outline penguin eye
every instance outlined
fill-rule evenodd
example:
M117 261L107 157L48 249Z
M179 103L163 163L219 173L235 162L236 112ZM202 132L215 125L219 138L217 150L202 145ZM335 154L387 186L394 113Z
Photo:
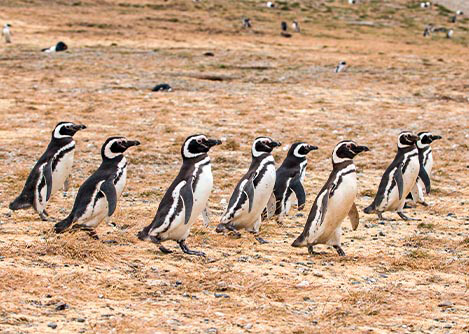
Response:
M198 144L202 144L202 139L198 139L196 140Z
M262 142L265 146L266 144L267 146L268 142L267 140L263 140Z

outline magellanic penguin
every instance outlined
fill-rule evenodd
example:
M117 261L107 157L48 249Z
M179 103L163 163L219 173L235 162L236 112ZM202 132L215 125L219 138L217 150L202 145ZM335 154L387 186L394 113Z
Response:
M276 179L274 189L271 200L270 200L266 211L268 219L272 213L276 215L281 219L288 214L293 203L296 203L298 210L302 210L305 204L306 198L306 194L303 185L307 163L306 155L310 152L319 148L302 142L298 142L293 144L290 148L286 158L276 172ZM269 207L270 203L275 203L273 210Z
M341 225L344 218L348 215L351 221L354 230L358 227L359 219L358 212L354 202L356 198L357 190L356 169L352 159L358 154L370 150L365 146L358 146L354 141L346 140L338 143L334 149L332 155L332 159L333 169L326 183L320 191L317 196L308 217L304 230L296 240L292 244L293 247L300 247L307 246L310 254L314 255L313 246L317 244L324 244L333 246L340 256L345 256L340 240L342 232Z
M99 223L113 214L116 208L118 200L122 193L126 183L127 173L127 161L123 154L130 147L140 145L140 141L129 140L124 137L111 137L106 140L101 149L102 162L98 169L80 186L71 212L68 217L55 225L55 229L56 233L62 233L73 224L76 223L73 227L89 231L91 236L98 239L94 229Z
M431 183L430 180L432 171L433 163L433 158L432 149L430 145L433 141L438 140L442 138L441 136L436 136L429 132L422 132L418 134L419 138L417 142L418 154L420 166L419 174L416 182L414 186L409 194L407 198L412 200L414 202L422 203L425 207L429 205L425 202L423 189L425 189L426 193L429 194L431 189L430 188Z
M69 48L68 47L64 42L60 41L57 44L51 47L42 49L41 51L47 53L56 52L60 52L65 51Z
M383 175L376 195L371 205L364 209L364 212L368 214L377 212L379 219L383 220L382 213L386 211L396 211L401 218L405 220L412 220L403 213L406 197L415 184L420 171L420 166L417 146L415 145L419 138L418 136L408 131L403 131L398 137L398 150L396 156ZM427 189L430 187L429 180L422 180L428 186Z
M343 71L345 68L347 64L345 61L340 61L335 70L335 73L339 73Z
M252 161L248 171L240 180L231 196L228 206L216 230L219 234L225 230L233 231L238 235L240 234L235 231L243 228L250 232L257 234L259 231L262 213L266 207L274 188L276 177L275 162L271 153L274 148L282 145L268 137L257 137L253 143L251 148L252 156ZM261 238L255 238L261 243L267 242Z
M198 134L187 138L181 148L181 153L183 160L179 173L166 192L159 206L156 214L151 224L146 227L141 231L137 235L140 240L149 240L157 244L169 240L173 240L177 242L184 253L192 255L205 256L205 253L198 251L190 250L185 243L190 231L192 225L206 208L207 202L212 190L213 182L210 159L207 152L214 146L221 144L221 140L209 139L204 135ZM160 245L160 250L164 253L171 253L172 251Z
M292 27L295 32L299 33L301 32L299 24L297 20L293 20Z
M57 124L52 132L52 138L46 150L36 163L29 175L21 193L8 207L12 210L26 209L32 207L38 212L42 220L47 220L48 213L45 210L46 205L50 198L56 191L62 187L67 187L66 183L72 169L74 158L75 143L73 137L77 131L87 128L86 126L67 122L61 122Z
M11 25L8 23L6 23L3 28L2 33L3 37L4 36L6 44L7 43L11 43L11 38L12 34L11 29Z

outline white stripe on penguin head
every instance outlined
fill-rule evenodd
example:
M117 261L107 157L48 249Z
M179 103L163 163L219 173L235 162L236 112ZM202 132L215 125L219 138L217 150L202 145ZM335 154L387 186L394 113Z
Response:
M332 158L334 164L337 164L348 160L352 160L349 158L342 158L338 157L337 152L343 145L354 144L356 144L352 141L343 141L336 145L336 146L333 151Z
M207 139L208 138L204 135L200 135L192 137L191 137L185 141L183 148L183 157L186 158L194 158L201 155L205 153L206 152L203 152L193 153L189 151L189 146L192 141L196 141L205 139L206 141ZM202 145L204 144L199 144Z
M63 123L59 125L54 129L53 137L56 139L59 139L68 137L72 137L69 135L64 135L60 134L60 130L64 127L66 126L70 126L75 125L72 123Z
M121 153L123 152L112 152L111 148L113 144L120 141L125 140L124 136L119 138L116 138L108 142L105 147L104 152L105 157L109 159L113 159L118 156L123 154Z

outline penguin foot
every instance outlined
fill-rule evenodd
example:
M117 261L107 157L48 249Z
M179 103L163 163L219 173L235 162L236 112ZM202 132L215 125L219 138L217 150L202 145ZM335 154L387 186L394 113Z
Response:
M201 256L205 257L206 255L204 252L191 250L186 245L184 240L180 240L182 241L178 241L178 243L182 251L187 254L192 255Z
M173 251L161 245L160 244L159 248L161 252L165 254L169 254L173 253Z
M321 253L317 252L316 253L313 249L313 245L308 245L308 252L309 254L314 256L315 255L321 255Z
M344 256L346 255L342 248L340 246L336 245L333 246L333 247L337 252L339 256Z
M403 220L408 221L421 221L421 219L413 218L407 216L403 213L401 212L397 212L398 214Z
M427 207L430 205L426 202L424 201L420 203L422 204L422 205L426 207Z
M239 238L241 237L241 233L237 231L235 227L231 224L228 224L224 225L225 229L233 233L231 233L235 238Z
M41 214L40 212L39 215L42 221L47 221L54 222L57 220L55 220L51 218L50 219L48 215L44 210Z
M87 226L83 224L77 224L73 226L73 229L79 229L83 231L88 232L87 234L92 238L95 240L99 240L99 237L96 232L92 227Z
M377 213L379 220L384 221L395 221L395 219L389 218L384 218L381 212L379 212Z
M255 239L261 244L265 244L269 242L264 239L260 237L255 237Z

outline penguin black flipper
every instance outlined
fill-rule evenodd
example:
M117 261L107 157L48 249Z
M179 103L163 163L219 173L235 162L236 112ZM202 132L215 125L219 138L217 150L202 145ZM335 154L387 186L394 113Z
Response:
M399 194L399 199L402 199L403 193L403 187L404 183L403 180L402 171L401 167L397 167L395 172L393 176L394 179L398 188Z
M254 182L255 174L253 173L247 180L243 188L243 191L247 197L249 205L249 209L248 212L251 212L253 206L254 192Z
M180 194L180 196L184 204L185 212L185 219L184 224L188 223L190 219L193 205L193 197L192 180L192 176L181 189Z
M431 182L429 176L424 167L422 163L420 166L419 177L422 181L424 184L426 189L426 193L429 194L431 189Z
M112 178L109 178L108 180L101 184L100 188L101 192L103 192L107 200L108 204L108 217L110 217L115 211L117 204L117 194L115 186Z
M298 210L302 210L304 207L306 199L306 196L304 188L301 182L301 180L300 176L297 176L290 185L290 189L294 192L297 198L298 204Z
M43 175L45 179L47 192L46 195L46 200L47 202L50 198L52 189L52 159L44 166L43 171Z
M354 202L348 214L353 230L355 230L358 228L359 222L359 214L356 206Z

